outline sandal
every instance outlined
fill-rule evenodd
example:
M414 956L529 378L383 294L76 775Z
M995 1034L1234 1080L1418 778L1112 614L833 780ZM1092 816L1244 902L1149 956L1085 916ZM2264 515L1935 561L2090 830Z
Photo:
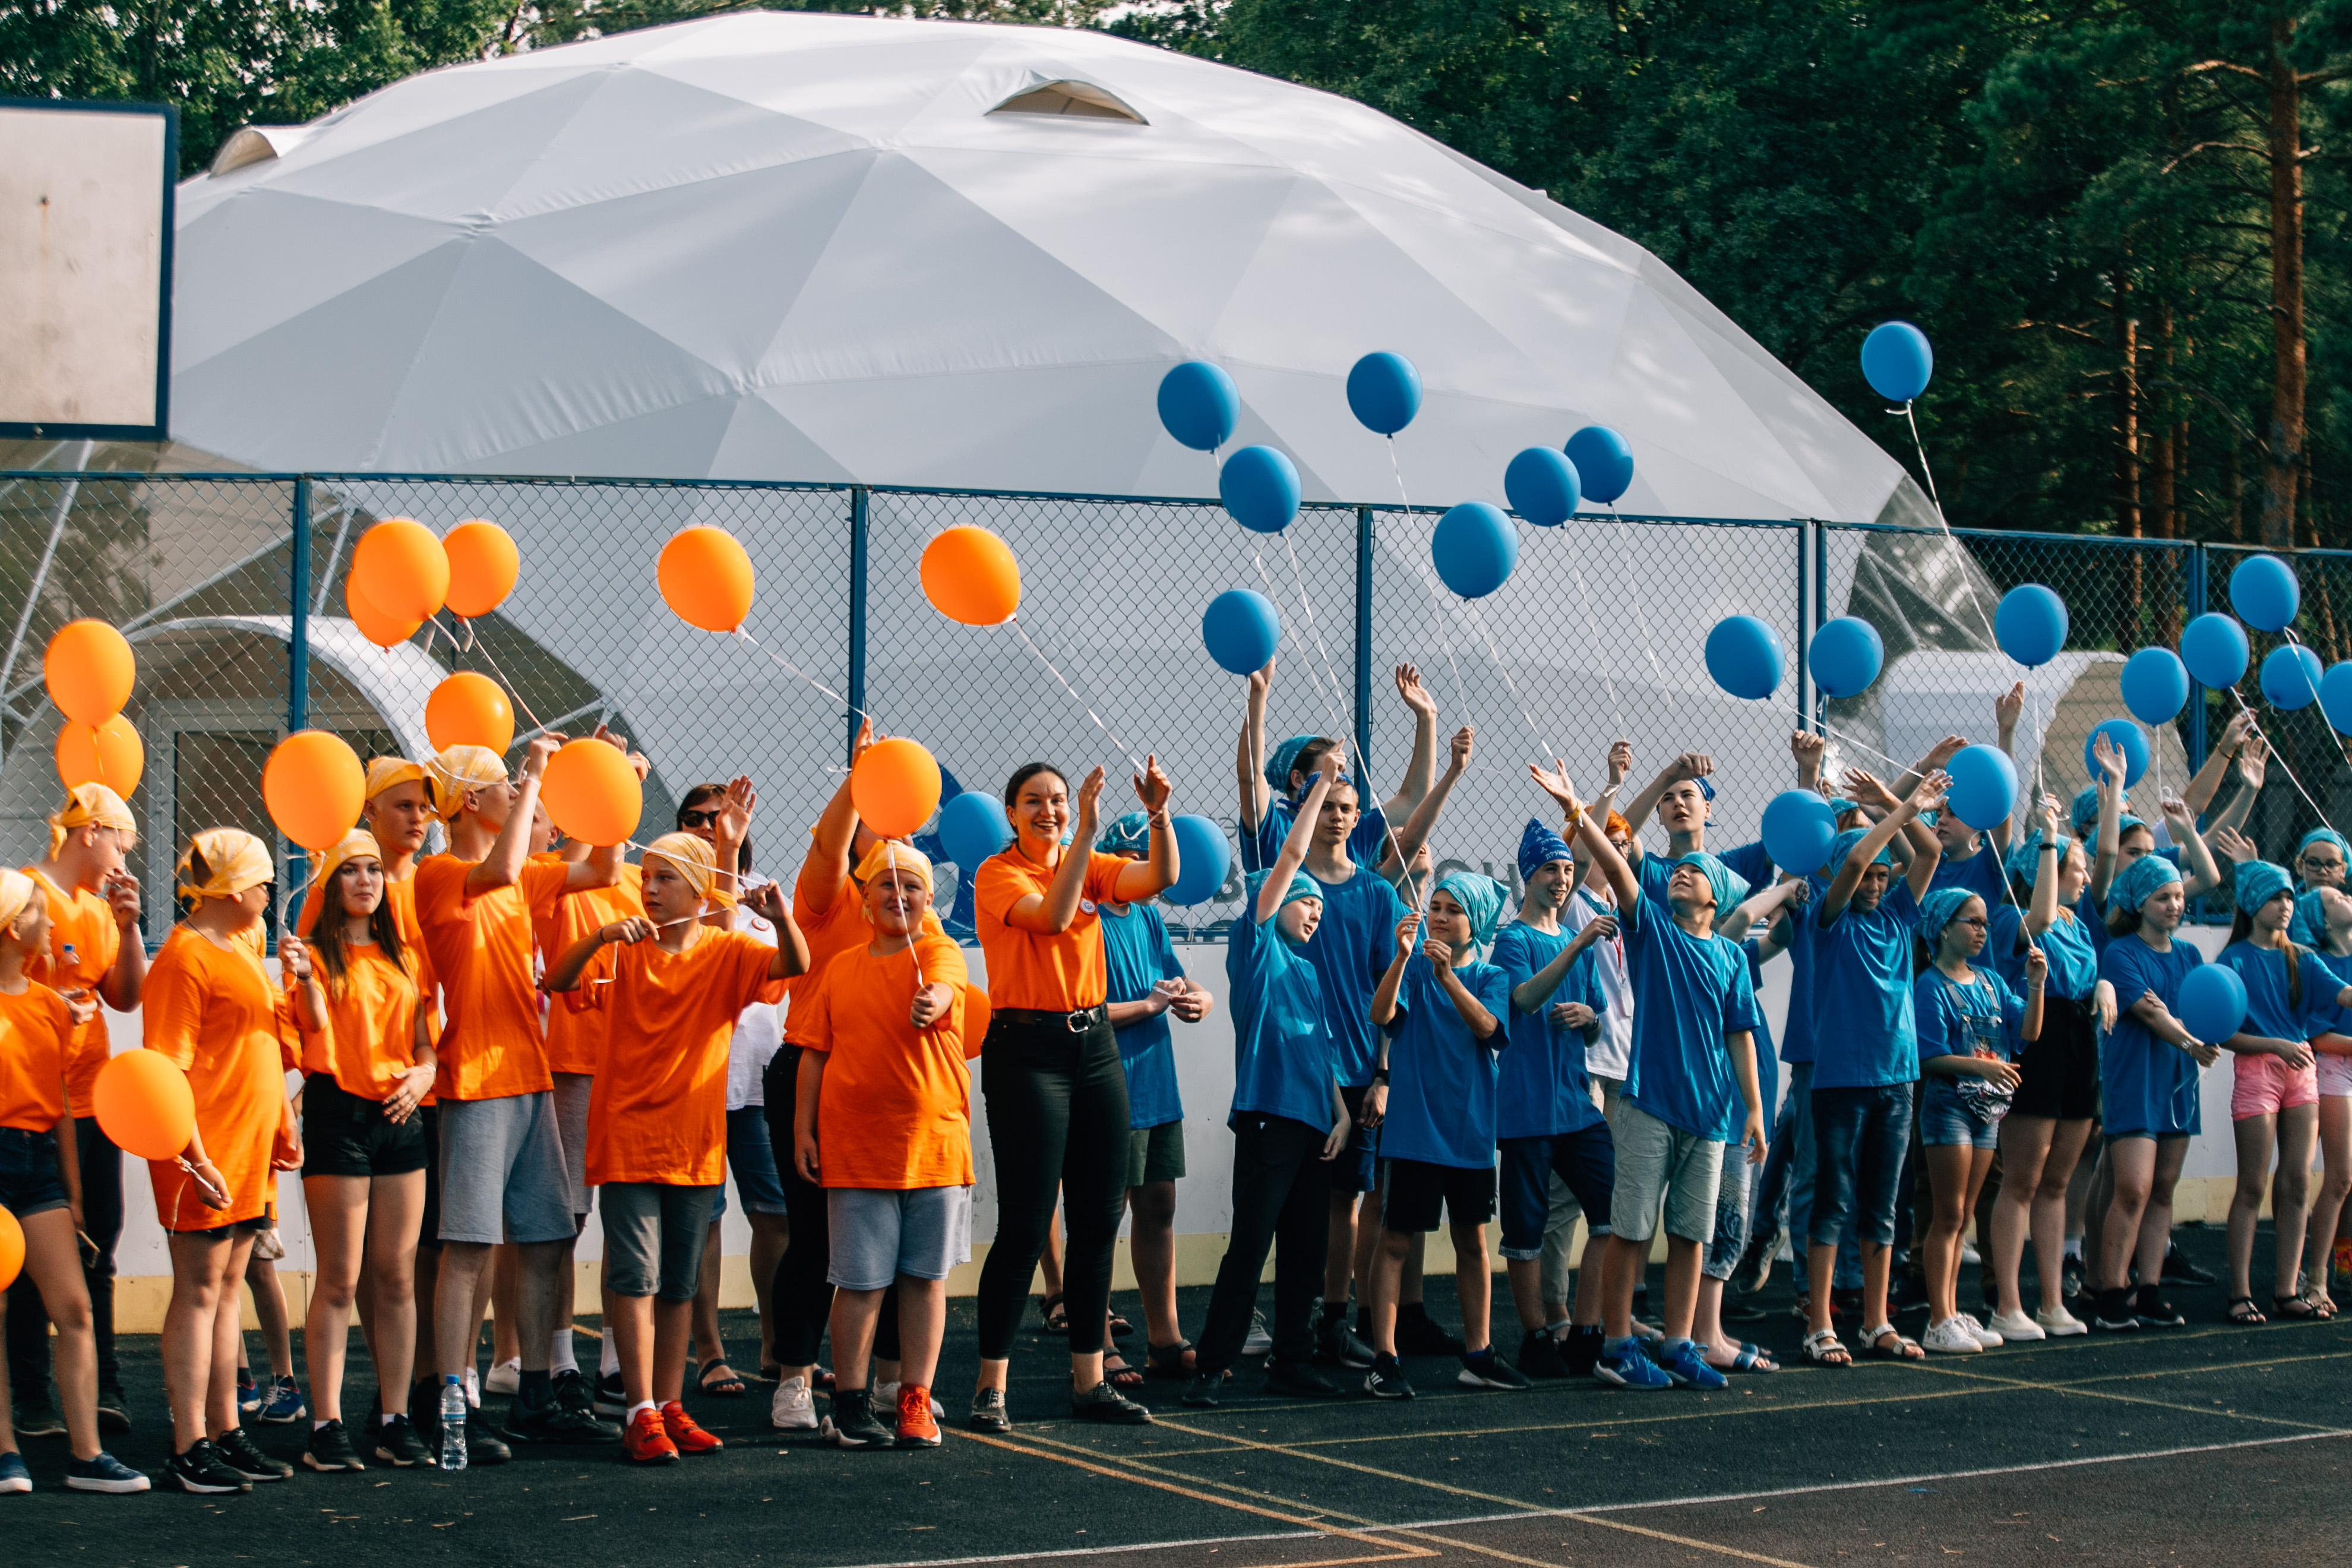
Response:
M1903 1336L1890 1321L1863 1331L1863 1336L1868 1343L1868 1352L1876 1359L1896 1361L1925 1360L1925 1352L1916 1342ZM1880 1342L1891 1339L1895 1342L1890 1346Z
M1108 1317L1108 1328L1109 1335L1114 1338L1125 1338L1130 1336L1134 1331L1132 1322L1114 1312Z
M698 1391L705 1395L729 1398L739 1397L746 1392L746 1385L741 1378L728 1365L724 1357L719 1356L699 1363L698 1377ZM714 1381L714 1371L721 1374Z
M1769 1352L1752 1342L1742 1342L1728 1370L1732 1372L1770 1373L1780 1370Z
M2268 1319L2259 1309L2252 1297L2240 1297L2231 1300L2225 1310L2226 1321L2242 1326L2258 1326L2267 1322Z
M2334 1318L2336 1310L2332 1299L2326 1295L2306 1291L2301 1299L2311 1308L2313 1317L2320 1321Z
M1189 1340L1180 1339L1167 1345L1149 1346L1145 1376L1177 1381L1190 1380L1195 1370L1194 1346Z
M1803 1342L1802 1352L1807 1361L1814 1364L1849 1370L1853 1364L1851 1353L1840 1341L1834 1329L1822 1329L1809 1333Z
M1144 1373L1129 1365L1117 1350L1105 1351L1103 1368L1105 1381L1113 1388L1124 1393L1131 1393L1143 1387L1145 1381Z
M1044 1297L1040 1302L1045 1332L1054 1334L1066 1334L1070 1329L1063 1292L1056 1291Z
M2273 1316L2283 1321L2315 1321L2319 1315L2310 1301L2299 1296L2273 1296Z

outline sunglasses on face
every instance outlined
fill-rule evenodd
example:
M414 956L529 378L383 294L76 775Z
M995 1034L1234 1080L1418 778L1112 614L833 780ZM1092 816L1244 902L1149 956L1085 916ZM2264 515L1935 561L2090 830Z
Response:
M706 826L714 826L723 814L719 809L706 810L681 810L678 818L680 829L689 829Z

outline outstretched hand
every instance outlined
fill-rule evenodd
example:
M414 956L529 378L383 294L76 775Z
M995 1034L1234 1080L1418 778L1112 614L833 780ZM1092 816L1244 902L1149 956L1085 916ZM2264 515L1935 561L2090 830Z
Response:
M1407 663L1393 668L1392 679L1400 699L1417 714L1433 717L1437 710L1436 701L1423 685L1416 666Z
M1563 763L1555 757L1553 766L1549 771L1534 763L1527 764L1529 776L1570 815L1581 811L1581 804L1575 793Z
M1136 795L1148 812L1156 815L1165 807L1171 793L1171 782L1152 753L1147 756L1144 773L1139 777L1131 774L1131 783ZM1102 770L1098 769L1089 778L1098 780Z

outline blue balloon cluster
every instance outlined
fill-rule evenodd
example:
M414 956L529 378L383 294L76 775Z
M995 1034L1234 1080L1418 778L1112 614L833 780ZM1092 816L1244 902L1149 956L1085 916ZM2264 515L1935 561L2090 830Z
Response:
M1378 352L1362 356L1350 370L1345 387L1349 405L1358 421L1376 433L1390 437L1407 426L1416 416L1423 399L1422 379L1411 362L1394 353Z
M1513 510L1531 523L1546 527L1558 527L1574 514L1581 500L1581 479L1574 463L1562 452L1547 447L1528 447L1516 455L1506 469L1505 491Z
M2330 726L2340 732L2352 733L2352 661L2343 661L2328 668L2320 681L2319 696L2323 711Z
M2011 815L2019 784L2013 763L2005 752L1989 744L1973 744L1956 753L1946 767L1952 779L1946 805L1966 825L1979 831L1990 830Z
M1432 551L1435 568L1447 587L1465 599L1480 598L1497 590L1509 576L1517 559L1518 540L1509 518L1489 503L1473 500L1454 506L1441 518L1433 536Z
M1273 658L1279 639L1279 619L1275 605L1263 595L1248 589L1231 589L1216 596L1203 611L1202 629L1204 645L1215 663L1230 673L1244 676L1263 668Z
M1199 816L1181 815L1171 817L1171 828L1176 839L1180 866L1179 879L1161 895L1171 904L1189 907L1207 901L1224 885L1232 864L1232 847L1223 829L1215 822Z
M2137 724L2125 719L2110 719L2095 727L2086 737L2084 754L2085 771L2094 781L2101 776L2095 757L2095 748L2101 736L2107 738L2123 754L2126 768L2124 781L2126 788L2137 784L2150 766L2151 752L2147 735Z
M2189 673L2179 656L2164 647L2145 647L2135 653L2125 664L2119 679L2120 691L2127 710L2142 722L2153 725L2169 722L2188 701L2189 685Z
M1933 351L1925 334L1912 323L1897 321L1883 323L1867 334L1861 351L1861 365L1867 382L1877 394L1890 401L1908 404L1925 392L1933 373Z
M1164 428L1180 443L1195 450L1213 451L1231 437L1237 421L1239 406L1238 390L1229 374L1217 365L1202 361L1189 361L1176 365L1163 376L1157 395L1158 411Z
M1880 674L1884 661L1884 643L1874 626L1858 617L1843 616L1825 621L1815 634L1808 650L1808 671L1823 694L1833 699L1851 698L1866 689Z
M2297 710L2317 700L2324 674L2321 661L2314 651L2301 644L2288 644L2273 649L2263 661L2259 686L2265 700L2280 710Z
M1808 874L1822 866L1836 834L1834 815L1827 801L1815 791L1797 789L1778 794L1767 805L1761 821L1761 839L1774 864L1787 871Z
M1775 629L1754 616L1737 615L1721 619L1709 633L1705 645L1705 662L1709 674L1720 688L1736 698L1753 700L1771 697L1781 679L1784 658L1783 646Z
M2180 657L2189 674L2200 684L2211 688L2231 688L2244 675L2250 660L2250 647L2243 627L2228 616L2209 612L2193 618L2183 630L2179 646Z
M1003 805L994 795L977 791L967 791L952 796L940 809L936 830L950 861L960 868L967 883L982 861L1004 849L1013 840L1013 834Z
M2004 595L1997 608L1994 624L1996 639L2004 653L2029 669L2048 663L2063 647L2070 624L2066 607L2057 594L2043 584L2031 584L2018 585Z
M1225 460L1219 476L1220 499L1226 511L1244 526L1260 533L1279 533L1297 516L1300 496L1299 476L1289 458L1275 448L1255 445L1241 448Z
M2227 1040L2240 1030L2247 1013L2247 996L2242 981L2231 968L2208 962L2190 971L2183 979L2178 992L2179 1019L2196 1039L2215 1045Z
M1617 431L1603 426L1590 426L1576 431L1567 441L1564 453L1578 471L1585 498L1604 505L1617 500L1629 489L1633 476L1633 458L1626 441Z
M2293 568L2274 555L2258 554L2246 558L2233 570L2228 585L2231 606L2241 619L2258 629L2273 633L2284 632L2295 617L2299 608L2299 584Z

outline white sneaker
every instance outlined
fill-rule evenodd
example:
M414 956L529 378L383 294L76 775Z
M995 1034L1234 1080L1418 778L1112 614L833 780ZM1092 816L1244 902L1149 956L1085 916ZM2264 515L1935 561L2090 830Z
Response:
M519 1393L520 1366L519 1357L496 1363L482 1385L490 1394L512 1395Z
M2063 1306L2053 1309L2037 1309L2033 1316L2035 1323L2052 1339L2086 1334L2087 1327Z
M2032 1319L2020 1312L1996 1312L1990 1321L1990 1329L2000 1334L2003 1340L2022 1342L2042 1341L2047 1337L2044 1330Z
M1262 1311L1254 1310L1250 1327L1240 1353L1244 1357L1261 1357L1270 1354L1273 1345L1271 1335L1265 1324Z
M1958 1316L1930 1323L1919 1341L1927 1351L1948 1353L1981 1353L1984 1347Z
M877 1381L871 1386L871 1405L877 1412L896 1410L900 1384L897 1381L886 1382ZM934 1392L930 1399L933 1419L937 1422L944 1422L946 1415L943 1405Z
M2004 1343L2004 1338L2000 1332L1981 1322L1974 1314L1965 1312L1958 1314L1958 1319L1972 1335L1987 1349L1999 1348Z
M788 1431L817 1431L819 1425L807 1381L804 1377L795 1376L780 1382L772 1401L771 1424L774 1428Z
M1979 1265L1983 1261L1974 1243L1964 1238L1961 1245L1960 1260L1965 1265Z
M469 1407L478 1409L480 1405L480 1381L476 1368L469 1364L465 1371L465 1393Z

